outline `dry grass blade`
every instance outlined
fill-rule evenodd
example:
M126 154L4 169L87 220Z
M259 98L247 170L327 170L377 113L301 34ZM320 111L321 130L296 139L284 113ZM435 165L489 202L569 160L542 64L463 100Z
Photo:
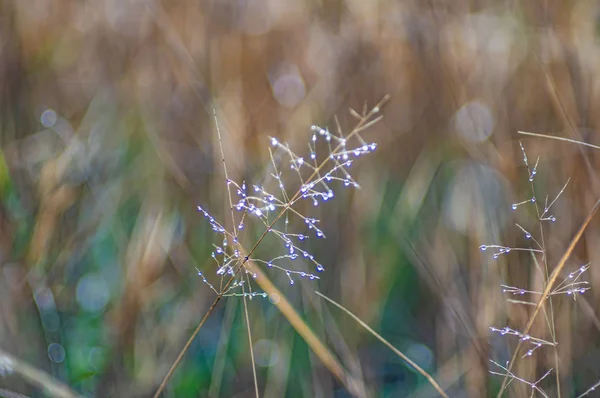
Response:
M544 138L552 139L567 142L585 146L590 147L596 149L600 149L600 146L598 146L584 142L571 139L563 137L557 136L546 135L537 133L518 131L519 134Z
M252 264L252 269L258 276L255 281L274 302L276 306L286 318L290 324L304 340L321 361L326 368L338 379L351 394L358 397L365 396L365 388L354 378L347 372L329 350L302 319L282 293L269 279L256 264Z
M350 316L385 345L389 348L397 355L412 366L416 370L429 381L429 382L441 396L448 398L447 394L442 389L433 378L433 377L404 354L396 348L354 314L341 305L319 292L314 292L318 295L337 307L345 312Z
M48 396L60 398L72 398L79 397L79 395L70 390L69 387L58 381L53 378L45 372L34 367L0 349L0 359L3 359L9 366L11 371L19 374L30 382L41 387Z
M590 222L600 207L600 200L598 200L573 238L571 242L552 273L549 278L541 297L532 313L522 334L524 335L528 334L538 313L551 292L556 281L566 263ZM502 383L502 385L497 397L500 398L507 386L508 378L522 344L524 340L520 339L514 351L511 359L507 367L507 371Z

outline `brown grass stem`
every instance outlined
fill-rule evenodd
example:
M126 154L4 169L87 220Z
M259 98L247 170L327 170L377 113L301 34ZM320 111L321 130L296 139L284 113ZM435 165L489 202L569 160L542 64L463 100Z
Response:
M584 142L571 139L564 137L548 135L536 133L522 131L518 131L519 134L524 135L537 137L557 140L572 143L589 147L596 149L600 149L600 146L598 146Z

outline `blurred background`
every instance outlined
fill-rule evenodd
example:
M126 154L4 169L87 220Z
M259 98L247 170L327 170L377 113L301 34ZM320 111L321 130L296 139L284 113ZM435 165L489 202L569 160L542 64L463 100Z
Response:
M478 249L483 244L529 247L518 225L533 231L538 229L534 207L523 206L513 213L510 205L532 197L519 140L532 164L540 157L535 183L539 200L554 197L570 177L570 184L551 210L557 221L544 229L549 268L553 268L600 194L598 150L552 140L518 135L517 130L558 135L598 145L600 90L600 4L594 1L374 0L41 1L0 1L0 396L148 397L152 395L216 295L197 275L199 269L212 279L215 269L211 257L215 235L195 206L202 205L218 219L227 220L228 208L212 108L217 109L230 179L261 182L269 161L269 135L303 151L310 136L310 125L333 126L336 114L346 132L356 123L347 110L373 106L387 93L392 97L382 110L383 121L362 134L379 145L376 152L356 161L352 171L362 190L343 190L314 214L329 239L312 243L311 251L326 268L319 281L299 279L292 287L283 272L267 274L342 366L363 385L366 397L434 397L436 392L419 374L344 313L314 294L316 289L342 304L431 374L451 397L485 397L498 393L501 382L489 360L508 362L518 338L490 333L489 326L523 328L531 307L510 303L501 283L542 291L543 279L527 252L494 257ZM168 383L163 397L255 397L243 299L225 298L209 318ZM268 298L247 300L260 397L347 397L351 394L332 376ZM565 268L567 273L590 261L585 277L593 289L574 300L564 296L553 299L561 397L577 396L600 379L600 289L600 223L594 219ZM554 349L542 347L530 358L518 359L514 372L532 383L556 365ZM550 397L559 396L554 370L540 385ZM532 388L514 381L505 396L530 396ZM531 333L550 340L543 321Z

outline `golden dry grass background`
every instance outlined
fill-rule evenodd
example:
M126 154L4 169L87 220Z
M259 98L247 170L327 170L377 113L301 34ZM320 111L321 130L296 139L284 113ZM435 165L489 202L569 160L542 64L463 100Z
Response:
M290 1L0 1L0 126L2 146L0 248L0 350L31 364L85 396L148 397L155 389L214 297L197 276L196 268L210 272L211 233L195 206L201 204L225 219L227 212L220 154L212 116L213 106L222 125L224 151L231 179L262 181L269 135L304 148L311 124L332 125L336 114L345 130L353 125L347 108L361 109L390 93L382 122L364 134L380 145L376 153L359 161L355 173L362 190L340 192L336 202L317 212L329 240L313 249L327 269L320 281L288 286L285 278L271 277L320 338L373 396L435 396L426 383L355 324L313 294L317 289L340 302L434 375L450 396L481 397L497 391L499 380L489 375L489 357L504 361L515 341L490 334L489 325L525 325L528 308L509 304L499 285L503 282L540 289L544 282L527 255L513 255L494 260L477 249L482 244L526 245L514 222L533 230L536 221L528 210L511 211L510 204L528 198L528 182L518 142L522 142L531 161L539 156L538 189L553 197L569 177L572 182L555 207L556 222L547 230L546 245L552 267L600 194L597 151L571 144L517 135L518 130L558 135L599 145L597 111L600 99L600 5L592 1ZM202 331L169 385L165 396L255 396L240 300L228 299ZM591 262L587 277L593 289L574 302L560 297L555 307L562 396L575 396L600 379L598 297L600 270L599 223L594 220L567 268ZM268 301L250 301L253 338L269 349L258 367L261 397L348 396ZM516 372L532 381L554 365L553 350L542 351L517 363ZM0 378L2 388L33 396L43 396L39 387L15 373ZM509 396L528 396L530 391L514 382ZM543 321L533 331L548 336ZM548 378L547 393L559 396Z

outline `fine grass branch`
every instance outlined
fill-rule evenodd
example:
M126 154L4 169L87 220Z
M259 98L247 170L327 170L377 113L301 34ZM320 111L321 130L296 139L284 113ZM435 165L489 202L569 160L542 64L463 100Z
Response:
M565 266L567 261L570 257L575 247L583 235L584 232L596 213L600 207L600 200L598 200L592 209L575 235L547 281L545 288L530 317L522 334L526 335L530 331L534 321L539 312L548 298L562 270ZM508 384L509 376L512 368L522 346L524 340L520 339L514 351L511 360L506 368L506 372L499 392L497 398L501 397Z

